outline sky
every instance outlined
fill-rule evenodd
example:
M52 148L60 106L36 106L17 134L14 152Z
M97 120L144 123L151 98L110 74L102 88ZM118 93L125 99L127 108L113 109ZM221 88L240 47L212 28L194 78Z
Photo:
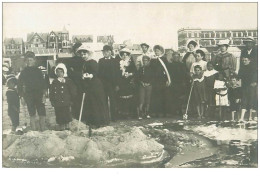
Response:
M63 26L65 25L71 36L79 34L94 35L114 35L115 43L121 43L125 40L131 39L132 43L137 43L146 42L152 45L157 44L161 44L166 47L177 48L178 43L177 32L180 28L193 27L197 27L207 29L232 29L257 28L257 3L3 3L3 38L10 37L22 37L25 41L27 33L34 32L46 32L62 30Z

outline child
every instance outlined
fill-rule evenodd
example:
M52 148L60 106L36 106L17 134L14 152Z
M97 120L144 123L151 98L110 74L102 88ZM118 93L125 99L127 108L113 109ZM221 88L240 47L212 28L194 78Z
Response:
M51 103L55 110L56 120L59 126L58 130L62 130L69 129L69 122L72 121L70 109L72 103L72 99L76 96L76 89L72 81L68 78L67 77L67 70L64 64L60 63L61 64L58 64L55 70L55 74L57 75L57 78L53 80L50 90L50 99Z
M214 90L214 85L216 77L216 75L218 72L213 67L213 66L212 62L208 62L207 65L207 69L204 73L205 81L206 85L207 103L207 111L208 117L212 118L214 117L216 101L215 103L215 96L216 94Z
M241 113L241 117L239 121L243 122L244 120L245 112L248 110L250 110L249 115L249 120L252 120L252 115L253 111L257 109L257 68L253 67L255 66L246 55L242 59L243 66L241 66L241 67L238 74L241 79L242 98L241 103L242 110Z
M149 112L150 106L150 102L152 89L152 85L151 85L153 73L150 63L150 58L151 57L143 55L142 60L143 65L142 67L138 69L136 77L137 78L137 82L139 86L139 100L138 115L138 119L141 120L143 115L147 117L145 118L150 118Z
M200 65L202 69L203 72L206 71L207 67L207 62L205 60L205 54L202 50L198 49L197 51L196 49L196 61L193 63L192 63L190 71L190 75L193 76L195 74L194 67L198 65Z
M193 84L194 91L193 89L194 99L195 100L194 103L196 104L198 115L198 119L203 119L204 117L205 104L207 100L206 93L205 79L202 71L202 67L199 65L198 65L194 67L195 73L193 76L194 86Z
M222 114L225 113L225 107L229 105L227 93L227 88L225 78L225 73L222 71L217 74L216 79L214 85L214 87L216 94L215 98L216 102L216 106L219 106L220 110L219 111L220 116L219 119L225 118L225 115Z
M241 93L241 87L238 86L238 80L237 76L234 76L234 75L230 77L230 87L228 89L228 97L230 104L230 109L232 113L232 121L235 121L235 113L237 113L237 117L239 117L238 113L240 108L241 98L242 94Z
M46 112L45 108L46 94L46 83L44 80L43 75L40 69L36 67L36 58L34 53L30 51L27 51L25 55L25 61L27 65L21 72L19 76L18 85L18 90L20 97L22 97L25 101L27 105L28 110L30 117L30 126L32 130L44 131L46 126L45 124ZM39 122L36 122L36 110L39 116Z
M12 122L12 133L14 133L15 132L17 127L19 124L19 118L20 106L20 102L18 94L15 88L15 87L17 84L17 80L14 76L7 79L7 84L8 88L6 94L8 106L8 114Z

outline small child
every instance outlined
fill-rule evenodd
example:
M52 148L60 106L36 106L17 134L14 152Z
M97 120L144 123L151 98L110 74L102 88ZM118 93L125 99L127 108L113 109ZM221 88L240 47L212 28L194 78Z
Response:
M150 103L152 90L152 86L151 84L152 80L153 72L150 62L150 58L151 57L143 55L142 60L143 66L138 69L137 74L136 76L139 87L139 106L137 110L138 110L138 119L140 120L144 117L142 116L146 116L146 118L150 118L149 112L150 108Z
M241 87L238 86L238 77L233 75L233 76L230 77L230 87L228 89L228 97L230 104L230 109L232 113L232 121L235 121L235 113L237 113L238 120L239 120L239 116L238 113L240 109L241 98L242 94L241 91Z
M248 57L243 57L242 60L242 64L243 64L240 69L238 74L241 79L242 98L241 103L242 110L241 111L241 117L239 121L242 122L244 121L244 117L247 110L249 110L249 121L252 120L252 114L254 110L257 110L257 67L256 69Z
M11 120L12 124L12 133L14 133L19 125L19 118L20 106L20 102L18 94L16 88L15 88L17 84L17 80L14 76L7 79L7 84L8 88L6 94L8 106L8 114Z
M220 117L219 119L225 118L225 117L224 113L226 112L225 107L229 106L228 98L227 93L227 89L225 77L225 73L222 71L221 71L217 74L216 78L218 78L215 80L214 87L216 94L215 98L216 102L216 106L219 106L220 110Z
M194 91L193 89L194 98L198 113L198 119L202 119L206 118L204 116L205 104L207 100L206 94L206 90L205 79L202 71L202 67L200 65L196 65L194 68L195 73L193 76L194 86L193 84Z
M57 78L53 80L53 81L50 88L50 99L51 103L55 110L56 120L59 126L58 130L68 130L69 128L69 124L72 120L70 108L71 108L72 100L76 95L76 88L73 83L68 77L67 79L67 71L66 67L63 63L59 63L61 64L58 64L55 70L55 74L57 75Z
M195 69L194 67L198 65L200 65L202 69L203 72L206 71L207 67L207 62L205 60L205 54L202 50L198 49L197 51L196 49L196 61L193 63L192 64L190 70L190 74L192 77L195 73Z
M215 96L216 94L214 89L214 85L216 77L216 75L218 72L213 68L213 64L212 62L208 62L207 65L207 69L204 73L205 80L206 85L207 103L207 114L209 118L213 118L214 117L216 101L215 100Z

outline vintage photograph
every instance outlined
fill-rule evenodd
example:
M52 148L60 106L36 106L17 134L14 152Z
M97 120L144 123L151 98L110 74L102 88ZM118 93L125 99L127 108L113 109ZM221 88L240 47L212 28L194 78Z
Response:
M2 3L2 153L2 168L258 168L258 6L257 2L251 3L98 3L7 3Z

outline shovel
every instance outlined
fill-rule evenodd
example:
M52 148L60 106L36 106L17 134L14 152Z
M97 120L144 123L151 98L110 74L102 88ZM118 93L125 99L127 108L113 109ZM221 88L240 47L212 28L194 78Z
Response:
M193 81L191 86L191 90L190 91L188 100L185 114L183 115L183 119L186 120L188 119L188 115L187 114L189 106L191 95L194 83L194 81Z

